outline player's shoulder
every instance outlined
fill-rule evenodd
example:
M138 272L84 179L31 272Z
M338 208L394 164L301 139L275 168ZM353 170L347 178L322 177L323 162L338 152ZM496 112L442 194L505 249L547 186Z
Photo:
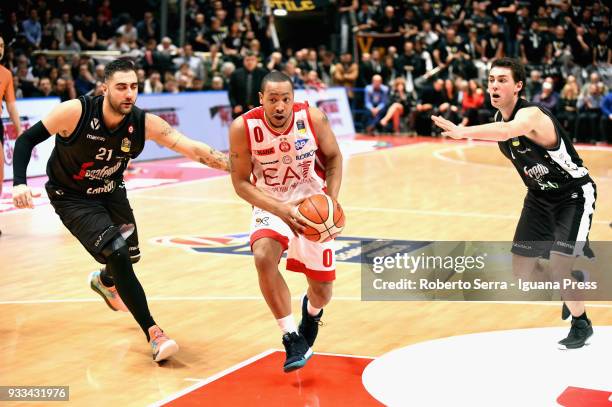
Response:
M83 108L82 105L81 100L77 98L78 99L73 99L65 101L56 106L53 113L57 115L64 115L70 117L77 115L80 116Z
M263 119L264 117L264 113L263 108L264 107L260 106L252 109L242 114L242 115L238 117L243 119L241 120L256 119Z

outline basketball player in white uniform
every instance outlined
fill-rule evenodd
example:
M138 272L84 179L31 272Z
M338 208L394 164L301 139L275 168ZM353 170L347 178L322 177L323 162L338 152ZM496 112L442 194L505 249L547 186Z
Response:
M264 77L259 95L261 106L251 110L234 120L230 129L230 161L232 181L237 194L253 206L250 239L262 293L283 332L283 343L286 350L285 373L303 367L312 354L312 346L316 337L323 308L331 299L333 281L335 277L335 255L333 242L321 243L311 242L299 233L304 230L304 221L297 211L297 205L308 196L318 193L325 193L337 200L342 177L342 156L327 118L323 112L305 103L294 103L293 85L289 77L277 71L273 71ZM278 267L282 254L288 249L287 270L305 273L308 283L307 293L302 300L302 319L298 329L291 311L291 295Z

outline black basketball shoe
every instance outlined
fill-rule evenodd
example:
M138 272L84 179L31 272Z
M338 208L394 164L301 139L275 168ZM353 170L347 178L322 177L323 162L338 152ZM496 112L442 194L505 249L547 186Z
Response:
M590 320L578 319L573 319L570 331L566 338L558 342L560 346L560 349L576 349L580 348L584 346L588 338L593 335L593 330L592 325Z
M298 328L298 332L306 339L308 346L312 347L314 343L318 333L319 325L321 325L321 318L323 314L323 308L317 316L311 316L308 312L307 305L308 299L305 294L302 299L302 318L300 324Z
M304 337L295 332L285 333L282 339L286 352L286 358L283 369L286 373L303 367L312 355L312 351L306 342Z

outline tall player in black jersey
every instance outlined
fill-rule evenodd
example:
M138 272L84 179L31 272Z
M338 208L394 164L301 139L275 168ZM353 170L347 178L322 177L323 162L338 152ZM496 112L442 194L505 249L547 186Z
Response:
M151 316L144 291L134 273L132 264L140 259L136 222L126 194L123 178L123 173L130 159L137 157L144 147L145 140L152 140L185 156L214 168L228 170L227 156L202 143L187 138L158 116L144 112L135 106L138 92L138 82L134 63L127 59L118 59L105 66L104 96L94 97L83 96L60 104L48 115L25 132L16 142L14 153L14 176L13 201L17 208L33 208L32 193L26 182L26 170L34 146L56 134L55 146L47 165L48 180L46 188L51 203L64 224L96 260L106 266L90 275L91 288L101 295L111 309L131 312L152 346L153 358L156 362L166 359L178 351L178 345L163 333Z
M520 219L513 240L513 270L516 276L529 276L536 269L538 257L549 258L550 269L556 280L571 276L579 280L584 278L583 273L571 270L576 256L594 257L589 245L588 237L596 200L596 186L565 132L549 110L520 98L525 82L525 70L520 63L510 58L502 58L493 62L488 79L488 91L491 96L491 103L498 111L495 116L495 123L466 127L460 127L441 117L432 116L434 123L445 131L441 135L457 138L470 138L497 141L502 152L513 163L528 189ZM568 301L564 303L564 317L572 316L572 326L568 336L559 342L563 349L581 348L593 332L591 322L587 317L583 301Z

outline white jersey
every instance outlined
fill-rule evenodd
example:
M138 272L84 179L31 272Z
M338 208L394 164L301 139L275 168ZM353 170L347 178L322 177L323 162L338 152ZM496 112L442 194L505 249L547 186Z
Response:
M259 107L251 110L243 115L251 152L252 168L251 180L254 185L280 201L288 202L304 198L325 191L325 165L323 157L318 149L317 138L309 115L307 103L294 103L292 123L284 133L279 133L270 128L265 120L263 107Z

